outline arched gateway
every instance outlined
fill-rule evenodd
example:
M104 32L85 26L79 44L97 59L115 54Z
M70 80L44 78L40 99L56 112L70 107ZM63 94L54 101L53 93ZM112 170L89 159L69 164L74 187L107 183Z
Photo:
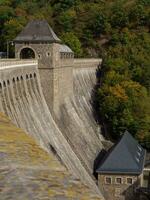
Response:
M23 48L20 52L20 58L23 59L34 59L35 58L35 54L33 50L31 48L27 47L28 48Z

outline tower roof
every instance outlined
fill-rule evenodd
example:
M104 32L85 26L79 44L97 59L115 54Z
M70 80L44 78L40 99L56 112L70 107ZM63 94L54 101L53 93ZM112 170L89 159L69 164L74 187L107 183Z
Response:
M120 140L106 155L106 156L102 162L99 166L97 170L97 173L104 174L102 173L111 174L141 174L142 171L144 166L145 154L146 153L145 151L131 135L130 133L126 131Z
M14 40L14 42L47 42L54 43L52 42L58 43L62 42L61 41L57 36L49 25L46 20L31 20L22 31Z

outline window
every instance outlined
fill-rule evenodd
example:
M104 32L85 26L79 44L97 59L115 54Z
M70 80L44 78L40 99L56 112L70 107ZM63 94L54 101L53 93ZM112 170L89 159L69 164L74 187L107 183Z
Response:
M127 184L131 185L132 183L133 185L133 179L131 178L127 178Z
M135 157L137 162L140 162L139 158Z
M139 153L138 151L137 153L140 158L141 154L140 151Z
M117 177L115 180L116 184L122 184L122 178L121 177Z
M105 183L107 184L111 184L112 182L112 178L110 177L105 177Z
M142 149L138 144L138 148L141 153Z
M50 56L50 52L47 52L47 57L49 57Z

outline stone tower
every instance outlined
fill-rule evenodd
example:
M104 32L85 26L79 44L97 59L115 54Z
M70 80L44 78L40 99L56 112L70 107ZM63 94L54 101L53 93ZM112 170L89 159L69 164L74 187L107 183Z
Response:
M65 97L73 95L73 88L72 71L74 58L74 54L70 48L62 43L60 39L58 38L49 25L46 20L34 20L29 22L19 35L14 39L15 45L15 57L22 59L34 59L32 58L38 59L38 65L40 76L43 92L48 105L53 114L58 114L60 104L63 104Z

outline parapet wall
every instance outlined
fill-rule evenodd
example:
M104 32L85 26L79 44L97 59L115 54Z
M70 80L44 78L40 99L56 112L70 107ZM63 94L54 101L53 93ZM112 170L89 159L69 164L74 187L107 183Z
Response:
M21 113L21 110L18 109L18 116L15 116L15 112L12 112L17 104L17 101L14 101L13 97L16 95L20 95L18 94L24 89L22 88L21 87L21 83L26 82L30 79L35 79L38 73L38 61L36 60L26 60L8 59L6 60L1 60L0 63L0 93L1 97L0 102L0 108L2 112L3 112L12 119L15 124L19 127L25 128L23 120L23 116L19 113ZM7 103L6 98L6 96L8 101ZM19 86L17 89L17 85ZM7 90L7 94L6 92Z
M90 58L84 59L85 58L81 59L74 59L73 67L76 68L89 68L87 67L94 68L94 67L97 68L102 63L102 59L96 59Z
M35 66L38 67L38 61L36 60L31 59L33 60L28 59L30 60L26 59L28 60L13 59L8 59L10 60L6 59L1 59L0 64L0 69L5 68L3 69L9 68L10 70L12 66L12 68L16 67L15 68L19 67L20 70L20 67L25 67L29 66L30 67L34 66L35 68Z
M16 81L23 80L23 79L26 80L33 77L36 77L37 72L38 68L38 61L36 60L22 60L13 59L9 60L2 60L0 63L0 88L9 86L13 86L13 85Z

